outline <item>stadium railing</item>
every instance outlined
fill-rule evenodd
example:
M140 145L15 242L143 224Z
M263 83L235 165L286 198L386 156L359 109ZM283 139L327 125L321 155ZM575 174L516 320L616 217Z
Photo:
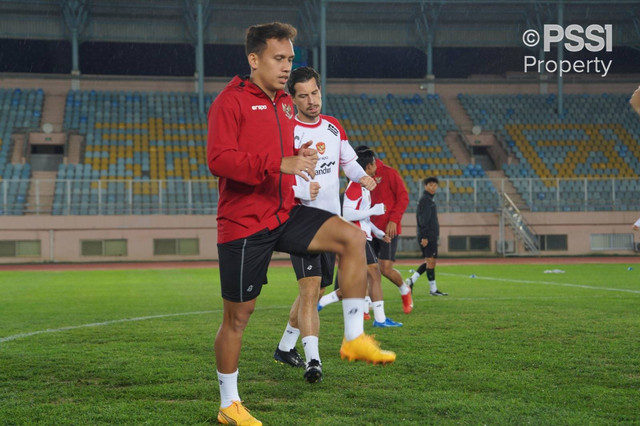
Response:
M214 178L199 180L125 180L105 179L59 178L55 180L41 179L9 179L0 181L0 215L46 214L59 215L105 215L186 214L203 215L216 214L218 198L217 186ZM541 179L531 178L491 181L486 178L459 179L441 178L439 191L435 198L441 213L498 213L501 205L500 194L505 193L515 199L520 197L522 203L517 206L524 211L547 212L604 211L633 211L637 209L636 200L640 198L640 184L634 179ZM421 182L407 182L411 200L407 212L414 213L423 190ZM18 187L31 187L29 199L16 196ZM55 185L55 191L51 193L40 189Z

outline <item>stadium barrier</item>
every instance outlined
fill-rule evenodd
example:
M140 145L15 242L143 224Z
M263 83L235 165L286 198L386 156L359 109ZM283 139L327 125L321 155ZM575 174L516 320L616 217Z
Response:
M218 197L217 180L213 178L201 180L77 179L25 179L12 178L0 180L0 215L44 214L59 215L132 215L165 214L209 215L216 214ZM501 207L500 193L507 193L521 210L536 212L617 211L635 211L640 194L640 184L634 179L597 178L565 179L541 179L533 178L492 180L485 178L463 179L440 178L440 192L435 196L440 213L497 213ZM410 197L409 213L414 213L423 190L421 181L407 181ZM54 193L45 189L54 187Z

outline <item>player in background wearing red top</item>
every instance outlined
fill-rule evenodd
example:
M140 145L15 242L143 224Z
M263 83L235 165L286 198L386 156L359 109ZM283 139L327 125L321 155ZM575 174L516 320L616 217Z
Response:
M632 95L630 100L630 104L631 106L638 115L640 115L640 86L639 86ZM632 226L632 230L636 230L640 229L640 217Z
M208 113L207 161L212 174L219 177L218 230L218 249L223 315L214 345L221 401L217 419L224 424L262 425L243 405L238 393L238 366L243 334L262 288L267 282L267 269L274 250L301 255L317 252L332 252L340 255L339 273L345 297L343 304L345 331L340 353L343 358L379 363L394 362L395 353L381 350L374 340L363 332L363 307L367 284L364 249L366 240L361 231L338 216L322 210L295 204L293 190L294 174L306 179L315 177L317 154L306 142L298 152L294 151L293 131L295 123L291 98L283 90L290 73L294 55L292 42L297 32L291 25L276 23L250 26L246 32L245 47L251 74L246 78L235 77L215 99Z
M349 144L346 133L336 118L321 114L322 102L319 74L312 67L302 67L293 70L287 82L287 89L298 111L295 120L294 142L296 149L308 140L314 141L310 147L318 151L318 161L313 179L307 181L296 175L294 193L303 205L317 208L336 214L340 214L340 191L339 168L343 170L348 177L369 189L375 188L375 182L362 168L358 163L356 154ZM292 306L287 326L274 353L274 360L296 367L305 367L304 379L310 383L322 381L322 366L318 346L319 319L316 307L321 288L332 283L336 256L332 253L316 253L304 256L291 254L291 260L299 285L299 294ZM303 344L306 361L301 358L295 347L299 336Z
M399 289L405 314L409 314L413 307L411 288L405 284L401 274L394 266L399 235L401 234L401 221L409 203L408 191L400 174L393 168L383 163L380 159L375 158L376 171L373 177L377 185L371 193L372 204L383 203L387 209L383 215L375 216L371 218L372 223L387 234L392 241L388 242L377 239L372 240L372 246L377 257L382 275L391 281ZM370 149L363 145L356 148L356 152Z
M345 190L343 204L343 217L353 222L361 228L367 237L367 242L366 246L368 285L374 316L373 326L383 328L400 327L404 324L394 321L385 315L383 295L381 284L381 274L376 256L370 243L373 239L378 239L387 243L391 241L388 235L373 224L372 218L384 214L386 209L383 203L372 205L370 191L355 182L351 181ZM359 150L358 155L358 162L368 175L373 177L376 172L375 154L370 150Z

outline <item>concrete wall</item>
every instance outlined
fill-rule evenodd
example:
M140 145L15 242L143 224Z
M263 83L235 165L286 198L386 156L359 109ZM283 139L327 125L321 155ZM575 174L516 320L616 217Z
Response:
M40 240L42 254L38 257L0 257L0 263L67 262L216 260L218 256L216 243L217 227L214 216L156 216L4 216L0 221L0 241L15 240ZM599 252L590 250L590 234L633 233L630 226L637 218L634 212L575 212L571 213L524 213L525 220L539 234L568 234L568 251L544 252L543 255L633 254L632 250L621 252ZM494 213L440 213L441 233L439 253L446 256L495 255L496 242L499 238L499 215ZM199 238L200 253L196 256L153 255L153 240L157 238ZM127 257L81 256L81 241L88 239L127 239L128 253ZM491 239L491 251L478 253L466 252L449 253L447 238L451 236L489 235ZM416 230L414 214L406 214L403 219L403 237L413 238ZM513 239L512 233L507 232L505 240ZM273 258L288 258L283 254L276 254ZM417 254L417 249L410 254Z

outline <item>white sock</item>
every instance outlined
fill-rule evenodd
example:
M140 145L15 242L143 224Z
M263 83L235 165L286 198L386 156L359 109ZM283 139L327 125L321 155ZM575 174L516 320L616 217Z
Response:
M411 289L407 284L403 283L399 288L401 295L405 295L411 292Z
M217 371L217 373L219 384L221 401L220 408L226 408L230 406L233 401L241 401L238 392L237 386L238 370L233 373L229 374L224 374Z
M319 351L318 344L318 336L306 336L302 338L302 342L304 350L306 362L309 363L313 359L320 361Z
M344 321L344 336L347 341L353 340L364 333L364 324L363 311L364 299L358 298L346 298L342 300Z
M384 309L384 301L383 300L374 302L373 303L374 318L376 322L383 323L386 321L386 317Z
M366 296L364 300L364 311L365 313L369 313L370 307L372 306L372 302L370 297L368 296Z
M437 288L436 281L434 280L430 281L429 280L430 290L432 292L436 292L437 290Z
M416 272L415 271L411 277L411 282L415 284L415 283L420 276L420 274Z
M318 303L321 307L324 307L329 304L334 303L339 301L339 299L337 294L337 290L321 297Z
M300 330L293 327L288 323L284 333L278 346L279 349L283 351L288 352L295 347L297 341L300 334Z

